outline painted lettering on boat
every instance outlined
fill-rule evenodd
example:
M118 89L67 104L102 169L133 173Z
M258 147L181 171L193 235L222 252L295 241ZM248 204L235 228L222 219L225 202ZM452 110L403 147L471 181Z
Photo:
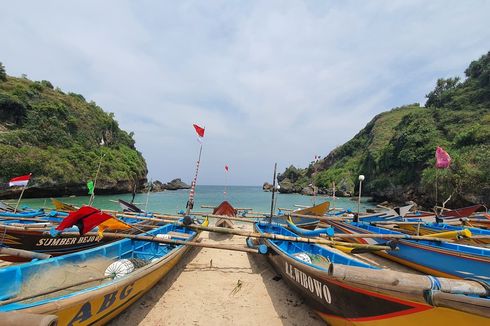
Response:
M81 236L83 237L61 238L41 238L36 244L36 246L61 246L70 245L81 244L86 243L97 242L101 240L101 238L97 236Z
M313 294L330 304L331 302L331 296L330 291L327 285L308 275L302 271L291 265L287 262L285 262L285 271L288 276L294 281L298 283L303 286L307 290L308 290Z
M134 284L130 284L125 287L120 291L118 290L105 295L101 304L100 307L92 307L91 301L85 302L73 318L68 324L70 326L86 321L92 317L94 312L96 316L97 314L105 312L109 308L115 303L118 297L120 301L127 299L129 295L132 292Z

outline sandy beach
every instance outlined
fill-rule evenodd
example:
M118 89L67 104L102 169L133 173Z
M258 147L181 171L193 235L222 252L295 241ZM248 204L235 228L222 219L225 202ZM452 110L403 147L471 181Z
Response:
M277 275L264 256L231 251L202 248L194 248L174 269L149 292L110 323L110 325L257 325L326 325L285 283L283 279L275 278ZM245 238L238 236L210 235L205 231L201 235L202 242L241 245L245 245Z

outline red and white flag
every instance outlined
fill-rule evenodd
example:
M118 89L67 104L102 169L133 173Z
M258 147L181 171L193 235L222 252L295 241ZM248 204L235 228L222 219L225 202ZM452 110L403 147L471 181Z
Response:
M224 167L226 172L229 172L229 168L228 165L224 165L226 166Z
M449 168L450 165L452 160L448 153L442 148L438 146L436 149L435 158L436 156L436 162L435 167L438 169L444 169Z
M203 128L196 124L193 124L193 128L194 127L196 132L198 135L198 141L201 142L202 142L203 136L204 138L205 128Z
M15 186L27 186L27 185L32 174L31 172L30 174L13 178L9 181L9 185L10 187Z

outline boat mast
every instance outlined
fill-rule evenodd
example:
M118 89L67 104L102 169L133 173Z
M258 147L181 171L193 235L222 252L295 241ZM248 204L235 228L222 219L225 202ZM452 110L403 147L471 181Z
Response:
M277 163L275 163L274 168L273 182L272 193L271 209L269 223L273 222L272 221L272 217L274 212L274 200L276 188L276 177Z

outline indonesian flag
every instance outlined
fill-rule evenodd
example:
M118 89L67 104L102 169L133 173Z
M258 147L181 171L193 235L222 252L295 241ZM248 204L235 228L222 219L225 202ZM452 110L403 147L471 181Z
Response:
M27 185L32 174L31 172L30 174L13 178L9 181L9 185L10 187L15 186L27 186Z
M201 142L202 142L202 140L204 136L205 129L196 124L193 124L193 126L195 129L195 130L198 135L198 141Z
M228 165L224 165L226 166L224 167L226 172L229 172L229 168Z
M435 167L438 169L445 169L449 167L451 163L452 160L448 153L442 148L438 146L435 153L436 161Z
M72 226L76 226L79 230L80 236L88 232L97 226L105 221L113 218L112 216L102 212L94 207L88 206L83 206L78 210L70 213L56 228L56 230L61 231Z

